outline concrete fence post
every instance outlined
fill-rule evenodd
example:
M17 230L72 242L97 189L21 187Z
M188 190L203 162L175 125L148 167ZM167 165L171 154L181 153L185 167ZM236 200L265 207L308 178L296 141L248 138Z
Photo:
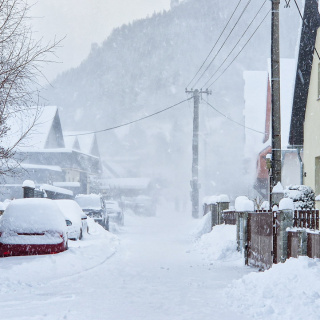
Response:
M243 254L244 255L245 263L246 265L248 262L247 248L248 244L248 212L238 212L236 213L236 217L237 225L236 223L237 229L237 250Z
M287 228L292 228L293 226L293 211L289 209L285 209L287 210L282 210L278 213L278 217L277 219L280 224L278 228L277 241L277 253L278 259L281 263L285 262L288 256L288 235Z

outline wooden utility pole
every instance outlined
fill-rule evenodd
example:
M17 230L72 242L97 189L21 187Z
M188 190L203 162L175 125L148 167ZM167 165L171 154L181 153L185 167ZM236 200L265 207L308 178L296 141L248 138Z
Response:
M192 153L192 179L190 183L191 185L191 190L192 212L192 218L199 218L199 183L198 179L199 163L199 114L200 94L206 93L207 94L212 94L208 89L205 91L199 90L197 89L189 91L186 88L186 93L192 93L194 100L194 106L193 129Z
M272 167L270 181L270 187L271 193L273 187L279 182L281 182L281 119L280 96L280 62L279 19L279 12L280 0L272 0L272 6L271 45L271 68L272 112L272 158ZM271 205L274 205L273 200L271 194Z

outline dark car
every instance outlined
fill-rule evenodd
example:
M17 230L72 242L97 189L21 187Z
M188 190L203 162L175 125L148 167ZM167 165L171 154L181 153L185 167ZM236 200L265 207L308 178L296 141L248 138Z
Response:
M109 200L108 200L104 202L106 203L105 204L108 215L110 219L110 221L114 222L122 226L124 225L124 215L122 210L119 205L117 201Z
M80 194L75 197L75 201L78 203L81 208L87 215L89 217L93 218L93 219L107 230L109 230L109 218L108 214L106 210L105 204L101 196L96 194L84 195L86 194Z

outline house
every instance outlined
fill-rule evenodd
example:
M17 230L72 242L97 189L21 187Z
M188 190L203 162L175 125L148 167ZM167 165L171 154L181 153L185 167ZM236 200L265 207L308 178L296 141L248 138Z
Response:
M319 29L320 25L320 17L318 9L318 0L306 0L300 39L299 49L293 99L289 143L291 148L301 151L301 158L303 162L300 167L299 173L303 178L303 183L313 189L317 195L320 194L320 92L320 33Z
M5 177L4 184L0 186L1 198L21 197L21 185L24 180L33 180L37 185L48 184L69 189L75 193L86 193L90 191L90 177L95 175L97 176L101 174L101 167L98 146L95 138L90 137L89 142L92 140L92 145L89 144L89 149L85 148L86 144L81 145L78 138L70 145L70 139L64 137L58 110L57 106L47 106L38 111L23 111L16 113L13 117L9 119L9 126L11 129L8 134L2 142L2 146L9 147L14 146L15 158L20 165L17 170L17 174L12 177ZM24 139L16 143L17 138L26 135Z
M244 77L245 85L244 90L245 110L244 108L245 128L245 169L247 173L247 182L248 190L254 188L255 192L252 192L251 197L255 197L258 195L264 199L268 199L269 187L269 171L267 167L267 156L272 153L271 144L271 93L270 76L271 65L270 59L266 65L266 71L244 71ZM299 156L296 150L288 149L289 132L291 116L292 89L294 80L295 63L293 59L281 59L280 63L281 83L281 127L282 161L282 182L284 186L300 183L300 177L298 172L299 166Z

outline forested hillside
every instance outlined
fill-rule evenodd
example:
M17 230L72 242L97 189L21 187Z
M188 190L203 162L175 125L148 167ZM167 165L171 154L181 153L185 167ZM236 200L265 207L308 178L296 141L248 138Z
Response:
M61 74L44 94L49 104L54 104L59 106L64 127L71 129L98 130L136 119L169 106L186 98L185 88L211 49L237 4L238 0L187 0L169 11L157 14L114 30L101 46L93 44L91 53L79 67ZM105 158L132 157L132 163L128 174L134 176L149 176L157 178L165 185L178 187L189 191L189 184L183 177L191 174L192 102L184 104L153 118L134 124L124 130L116 130L98 134L101 150ZM243 128L235 125L202 103L201 108L201 175L207 177L208 184L202 186L202 193L230 192L234 185L234 181L243 178ZM244 70L265 70L270 53L270 42L264 40L270 38L270 24L271 16L269 15L249 44L232 65L212 87L213 95L207 99L219 110L238 121L243 121L243 78L242 74ZM281 56L287 58L294 57L299 25L299 16L293 5L285 10L281 4ZM263 2L252 1L230 38L204 77L198 84L199 89L219 66L241 36ZM272 5L267 0L265 5L253 24L237 47L236 54L261 21ZM239 9L214 52L216 52L234 24L242 9ZM236 55L232 54L228 62ZM240 7L244 8L245 1Z

